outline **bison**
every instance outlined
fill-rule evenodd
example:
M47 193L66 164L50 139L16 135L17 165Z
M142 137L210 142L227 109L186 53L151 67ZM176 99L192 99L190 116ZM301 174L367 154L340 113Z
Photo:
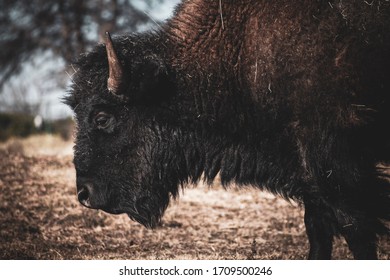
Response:
M126 213L132 219L151 229L158 225L171 198L177 197L180 187L204 178L210 184L219 173L223 186L233 182L239 186L250 185L298 202L305 208L304 220L310 247L308 258L313 259L331 259L333 238L341 236L345 238L355 259L376 259L377 236L390 233L385 223L390 219L390 188L385 169L379 163L389 161L390 31L390 1L320 0L276 1L254 0L188 0L178 5L173 16L156 30L111 38L108 32L105 42L79 58L73 83L65 100L74 111L78 129L75 141L74 162L76 171L78 199L84 206L114 214Z

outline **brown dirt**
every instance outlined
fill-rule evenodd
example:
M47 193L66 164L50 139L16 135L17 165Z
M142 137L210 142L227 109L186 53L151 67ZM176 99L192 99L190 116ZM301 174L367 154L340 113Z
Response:
M75 172L72 164L71 143L62 143L59 147L42 150L42 146L35 144L36 148L31 149L33 143L43 143L42 139L34 142L12 144L0 149L0 259L304 259L308 250L308 246L303 223L303 211L299 206L285 201L272 195L250 188L242 189L231 187L227 191L221 187L218 181L211 187L202 185L187 188L178 200L172 202L165 215L161 227L154 230L149 230L130 220L124 215L116 216L84 208L76 201ZM344 241L336 240L333 255L335 259L350 259L351 255ZM390 259L390 238L381 238L379 246L379 258Z

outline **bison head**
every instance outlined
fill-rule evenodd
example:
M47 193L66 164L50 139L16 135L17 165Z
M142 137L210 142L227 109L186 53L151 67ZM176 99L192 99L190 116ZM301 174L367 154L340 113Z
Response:
M91 52L82 56L77 63L72 87L65 101L74 111L78 127L74 150L74 161L77 178L77 192L80 203L89 208L100 209L113 214L127 213L129 217L148 227L156 226L169 202L170 197L176 195L178 185L184 180L179 148L176 138L180 136L175 127L175 113L167 104L175 90L170 73L162 56L157 54L156 46L161 45L146 37L121 37L112 42L108 32L105 44L99 45Z

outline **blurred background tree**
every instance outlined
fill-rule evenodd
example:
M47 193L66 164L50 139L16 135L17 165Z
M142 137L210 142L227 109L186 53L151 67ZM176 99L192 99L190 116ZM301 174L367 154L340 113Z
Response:
M144 30L159 24L158 22L168 17L179 0L35 0L0 0L0 113L20 113L32 116L41 115L45 118L54 119L70 117L71 113L66 106L60 102L75 70L72 66L72 62L82 53L88 51L98 42L102 40L105 31L109 31L115 35Z
M79 54L85 51L94 44L105 30L117 33L130 32L135 30L141 24L147 23L150 19L146 14L134 6L135 1L123 0L50 0L0 0L0 45L1 51L0 55L1 71L0 87L12 76L21 70L22 63L33 56L46 51L50 51L55 55L61 57L68 65ZM162 1L145 1L148 9Z

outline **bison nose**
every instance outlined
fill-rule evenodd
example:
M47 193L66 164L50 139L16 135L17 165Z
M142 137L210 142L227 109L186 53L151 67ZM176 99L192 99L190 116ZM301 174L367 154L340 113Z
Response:
M92 192L92 186L90 183L86 183L78 187L78 199L80 203L86 207L90 208L91 206L90 199L90 195Z
M89 201L89 194L90 192L88 186L82 186L79 191L78 190L77 196L80 202L80 203L86 207L90 207L91 205Z

